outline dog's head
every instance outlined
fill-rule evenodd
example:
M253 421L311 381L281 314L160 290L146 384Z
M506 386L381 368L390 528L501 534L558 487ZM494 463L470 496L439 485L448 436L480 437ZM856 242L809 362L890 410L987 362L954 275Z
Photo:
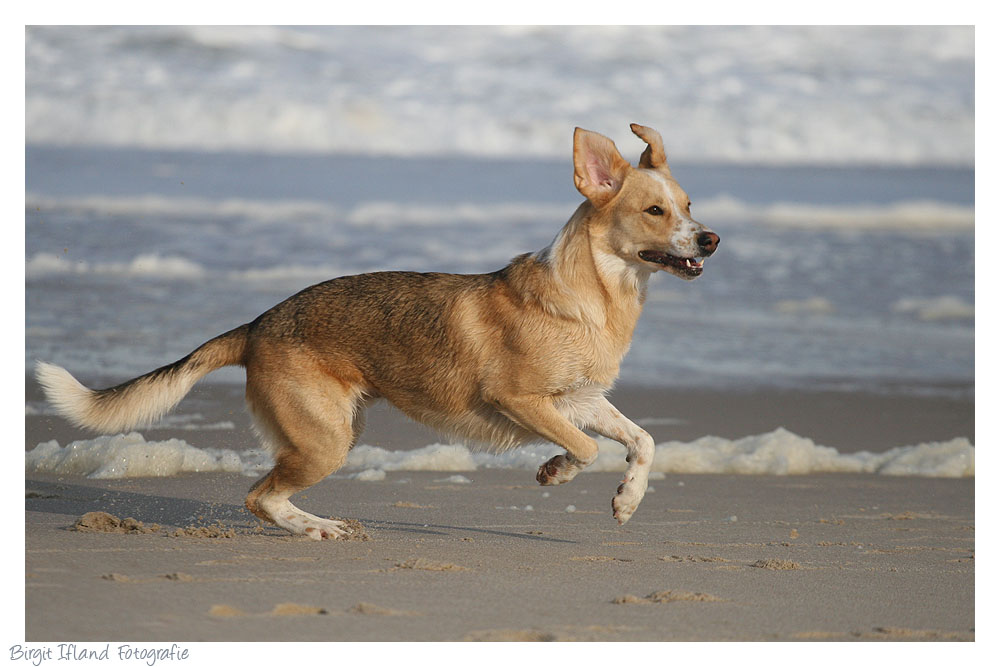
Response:
M607 226L603 234L612 252L627 263L648 271L663 270L690 281L701 275L704 269L704 259L714 253L719 243L719 236L691 217L689 197L671 175L659 132L650 128L632 123L631 130L648 144L635 169L621 155L613 142L600 134L577 128L574 137L574 178L577 188L596 209L595 223Z

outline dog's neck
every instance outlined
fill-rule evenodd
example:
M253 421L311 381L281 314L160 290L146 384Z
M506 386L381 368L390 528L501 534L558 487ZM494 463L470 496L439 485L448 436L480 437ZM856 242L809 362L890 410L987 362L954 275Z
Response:
M612 328L629 339L640 314L645 298L649 271L626 262L611 251L605 236L606 228L596 223L597 211L588 200L581 204L550 245L535 253L526 257L543 270L543 277L549 288L542 293L534 295L546 311L553 315L579 320L597 328Z

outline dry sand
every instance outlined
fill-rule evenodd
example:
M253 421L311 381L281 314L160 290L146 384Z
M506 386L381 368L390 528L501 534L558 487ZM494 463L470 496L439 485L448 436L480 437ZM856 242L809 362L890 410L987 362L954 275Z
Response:
M349 517L362 522L354 540L317 543L262 525L241 506L251 479L237 475L206 474L157 479L102 480L34 474L26 476L25 639L30 642L101 641L418 641L917 640L974 640L975 511L973 479L896 478L867 475L756 476L670 475L654 482L639 511L624 528L611 519L610 499L619 480L614 473L588 473L561 487L541 488L526 471L482 470L463 473L472 484L441 483L441 472L392 472L379 482L330 478L297 497L302 508L324 516ZM973 434L971 402L826 395L702 395L690 405L669 392L622 392L617 402L630 417L686 418L672 433L654 432L656 439L748 435L783 426L844 451L901 444ZM207 387L193 398L200 413L233 415L236 431L168 433L198 445L235 447L240 438L248 439L236 388ZM404 447L432 442L424 430L391 417L374 429L373 445ZM27 421L26 447L57 436L63 444L82 435L54 418L31 416ZM950 429L912 439L908 431L928 414L948 415ZM90 511L108 514L88 516L84 532L73 526ZM786 412L802 422L797 427L783 418Z

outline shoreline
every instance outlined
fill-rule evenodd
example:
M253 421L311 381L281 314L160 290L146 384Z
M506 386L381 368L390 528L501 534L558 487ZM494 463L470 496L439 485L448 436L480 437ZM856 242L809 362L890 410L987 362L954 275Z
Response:
M975 398L889 394L881 393L769 389L722 391L704 388L686 389L624 385L611 390L608 397L625 415L648 431L657 443L671 441L689 442L710 435L733 439L770 432L780 427L846 454L861 451L881 452L899 446L945 441L963 436L975 444ZM173 413L177 415L196 415L205 423L232 422L232 428L220 430L175 427L167 423L140 430L151 439L181 438L192 444L241 450L258 446L243 399L243 384L205 382L198 384ZM389 449L406 450L448 440L445 436L406 417L383 400L368 409L366 428L359 442ZM61 444L94 436L72 426L61 418L36 409L26 415L25 449L31 449L41 442L56 439ZM32 377L25 378L26 401L33 406L43 405L42 393Z

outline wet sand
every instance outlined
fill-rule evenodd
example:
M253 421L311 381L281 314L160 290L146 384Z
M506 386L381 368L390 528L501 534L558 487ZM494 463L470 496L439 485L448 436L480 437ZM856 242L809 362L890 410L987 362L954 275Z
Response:
M523 471L466 472L471 484L450 484L443 473L392 473L381 483L329 478L301 496L301 507L319 514L359 519L369 539L316 542L262 526L240 506L250 479L218 474L171 478L104 481L33 476L26 483L26 637L28 641L387 641L520 640L647 641L974 639L974 481L843 475L797 477L671 476L655 481L640 510L624 528L612 521L609 501L618 480L610 473L585 474L563 487L541 489ZM146 530L101 533L73 531L74 521L91 510L140 520Z
M368 539L316 543L261 524L241 506L252 479L233 474L200 474L158 479L99 480L32 473L26 479L25 637L27 641L578 641L895 640L966 641L975 639L975 479L900 478L871 475L753 476L669 474L653 481L640 510L623 528L611 518L610 499L619 480L613 473L587 473L560 487L540 488L524 470L480 470L463 474L471 483L447 482L451 472L390 472L382 482L331 477L296 498L307 512L360 520ZM961 436L972 437L972 402L827 394L679 395L665 390L620 390L616 402L632 418L654 420L647 426L658 440L689 439L710 433L731 437L764 432L781 425L847 452ZM149 437L177 436L199 446L233 447L250 437L236 386L204 386L179 409L235 421L231 431L148 431ZM403 448L433 443L435 436L395 415L375 413L363 442ZM30 414L26 419L26 446L55 437L63 444L84 435L56 418ZM89 511L136 519L131 532L74 531L74 523Z

